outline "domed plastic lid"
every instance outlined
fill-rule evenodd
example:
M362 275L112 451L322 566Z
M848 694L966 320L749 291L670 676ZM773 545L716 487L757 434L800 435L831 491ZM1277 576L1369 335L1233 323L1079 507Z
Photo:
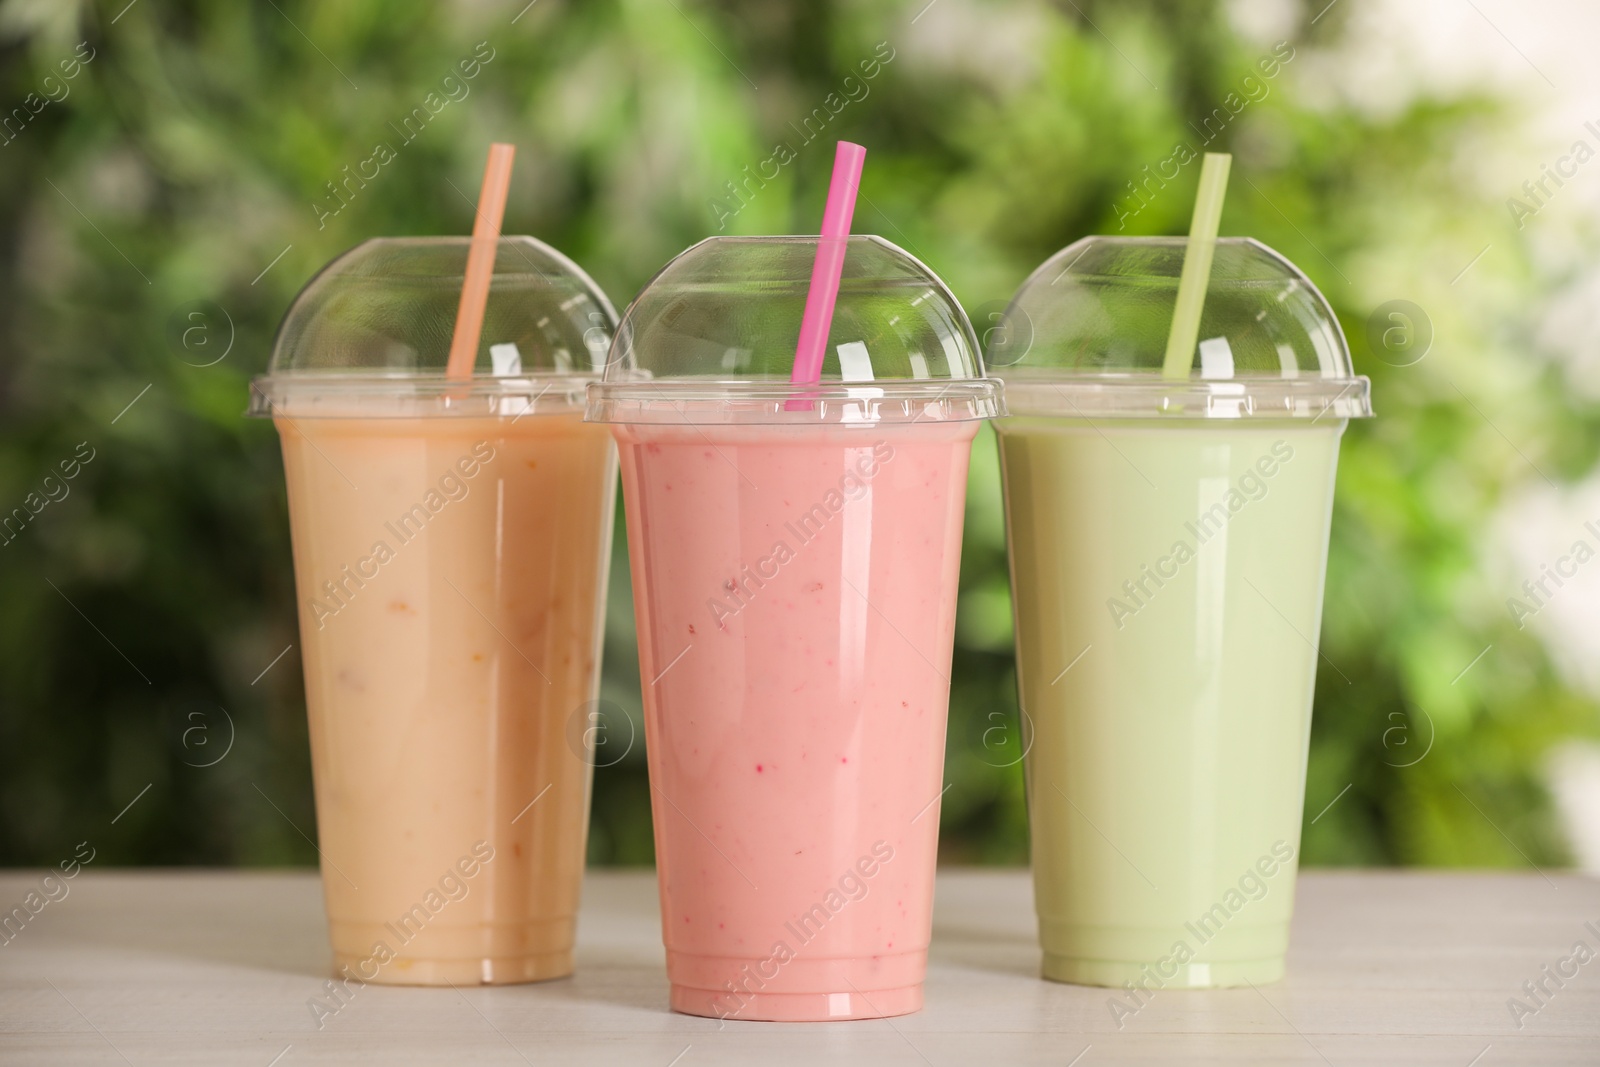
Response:
M613 337L617 315L607 298L583 270L557 251L529 236L501 236L472 378L448 379L445 373L463 282L470 238L446 236L370 239L333 260L309 282L290 307L278 331L268 373L253 382L250 415L377 417L464 415L516 415L581 410L586 385L600 376Z
M819 383L791 384L790 377L820 237L710 237L677 256L642 290L624 314L602 382L590 388L587 418L602 422L727 423L864 423L971 420L1003 414L999 384L986 377L971 323L944 283L925 265L895 245L874 236L850 236Z
M993 373L1005 382L1008 406L1015 415L1130 417L1370 417L1370 380L1354 374L1344 335L1329 305L1307 276L1281 255L1251 238L1218 239L1192 367L1188 378L1164 378L1162 368L1187 238L1090 237L1080 240L1050 258L1023 283L990 340L988 359Z

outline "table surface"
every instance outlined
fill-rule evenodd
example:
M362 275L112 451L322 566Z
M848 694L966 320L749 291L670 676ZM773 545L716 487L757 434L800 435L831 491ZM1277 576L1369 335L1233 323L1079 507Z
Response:
M815 1024L719 1023L669 1012L653 873L591 871L579 927L576 977L534 985L443 990L367 986L319 1031L306 1002L330 974L319 884L313 872L84 871L0 950L0 1064L188 1064L290 1067L312 1063L453 1064L623 1064L653 1067L814 1064L1220 1064L1600 1064L1600 956L1577 969L1518 1025L1507 1005L1523 984L1571 958L1577 941L1600 951L1600 881L1563 874L1316 872L1301 875L1286 981L1257 989L1161 992L1119 1028L1107 1004L1112 991L1040 981L1030 884L1025 871L946 871L940 873L925 1011L891 1020ZM39 885L39 873L0 873L0 903L6 910Z

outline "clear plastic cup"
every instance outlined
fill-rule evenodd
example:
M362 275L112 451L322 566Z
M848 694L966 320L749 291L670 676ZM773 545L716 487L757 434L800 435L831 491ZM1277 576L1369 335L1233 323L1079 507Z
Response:
M1186 240L1089 237L1053 256L1022 285L994 336L989 361L1006 385L1011 418L998 423L1015 615L1020 700L1034 739L1025 761L1036 899L1046 978L1146 990L1268 982L1282 977L1297 866L1312 699L1338 444L1349 418L1371 415L1368 381L1353 374L1339 322L1309 279L1283 257L1251 239L1218 240L1191 376L1167 379L1160 372Z
M970 324L942 281L909 254L876 237L850 237L821 384L795 387L788 381L819 238L710 238L677 257L643 290L624 316L604 382L590 389L589 418L610 423L619 445L635 595L663 929L673 1009L695 1015L770 1020L856 1019L902 1014L920 1009L929 938L955 607L968 457L979 420L1000 413L999 389L984 373Z
M568 975L587 834L591 762L568 742L568 719L596 696L614 503L615 453L608 433L581 420L584 387L599 374L612 338L616 316L605 296L574 263L530 237L501 237L474 376L465 382L444 377L469 239L442 237L370 240L331 262L301 293L282 322L268 374L253 384L251 413L273 418L281 437L288 490L325 900L337 971L367 982L414 984L510 983Z

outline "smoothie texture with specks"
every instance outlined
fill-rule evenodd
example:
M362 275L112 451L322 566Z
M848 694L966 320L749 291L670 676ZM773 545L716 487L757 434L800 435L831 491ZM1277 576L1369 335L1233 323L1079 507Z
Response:
M570 974L576 915L586 845L591 763L569 743L569 719L595 697L615 483L615 458L609 433L571 413L527 417L279 418L292 529L323 881L336 967L366 982L413 984L498 984Z
M627 505L665 946L674 1009L700 1015L748 1019L861 1018L918 1009L929 940L954 618L969 450L976 422L863 426L615 425Z

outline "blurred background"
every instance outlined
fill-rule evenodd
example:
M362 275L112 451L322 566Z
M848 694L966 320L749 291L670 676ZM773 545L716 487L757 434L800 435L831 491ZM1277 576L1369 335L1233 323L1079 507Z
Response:
M371 235L466 233L488 141L520 146L505 230L538 235L584 264L620 307L671 256L710 233L814 232L837 138L871 149L855 227L902 244L947 278L983 333L1024 276L1084 233L1184 233L1199 167L1154 182L1179 144L1235 154L1223 233L1258 236L1309 272L1337 309L1380 416L1347 431L1336 500L1306 806L1307 864L1600 865L1600 255L1600 96L1590 55L1600 15L1574 3L1239 0L588 1L6 0L0 3L0 520L0 595L0 865L54 864L91 836L102 864L312 865L314 818L281 458L271 424L243 419L249 378L264 369L274 328L302 282L331 257ZM1025 863L1027 847L1000 497L993 435L984 431L973 458L941 833L945 863ZM642 745L596 773L591 863L649 864L653 854ZM641 699L622 529L617 532L602 695L638 722ZM353 194L333 186L389 155ZM820 108L826 131L807 145L801 124ZM469 56L482 64L471 81L444 81ZM778 144L795 155L770 177Z

